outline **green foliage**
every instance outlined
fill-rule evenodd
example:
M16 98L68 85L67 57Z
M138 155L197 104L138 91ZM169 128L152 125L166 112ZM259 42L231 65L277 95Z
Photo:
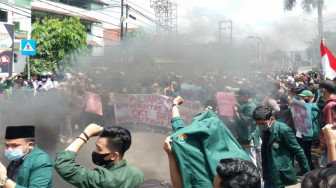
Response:
M85 31L85 27L81 24L79 18L75 17L74 18L66 19L66 18L61 21L57 19L43 19L42 22L38 21L33 24L33 28L31 35L31 39L36 41L36 56L31 56L30 60L31 68L31 72L38 73L38 74L44 71L50 71L55 73L62 72L73 72L74 68L79 63L83 61L82 58L85 57L84 53L87 52L87 41L86 43L87 36Z
M284 0L284 9L287 10L291 10L295 7L296 3L296 0Z
M301 6L305 13L311 13L313 9L317 8L318 3L319 4L322 4L323 6L324 0L302 0L301 5ZM285 10L291 10L295 7L297 2L295 1L297 0L284 0L284 6Z

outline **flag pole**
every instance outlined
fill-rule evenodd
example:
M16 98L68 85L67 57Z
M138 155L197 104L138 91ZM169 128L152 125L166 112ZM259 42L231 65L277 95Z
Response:
M325 45L324 43L325 37L324 39L324 35L321 35L321 42L323 46ZM323 76L323 80L326 80L326 74L324 73L321 75ZM321 61L321 63L322 63L322 62Z

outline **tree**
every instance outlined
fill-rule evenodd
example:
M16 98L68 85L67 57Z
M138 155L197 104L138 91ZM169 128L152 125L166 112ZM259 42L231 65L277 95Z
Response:
M36 56L32 56L30 60L31 67L30 71L38 74L44 71L50 71L55 73L62 72L71 72L74 70L74 66L83 61L80 59L85 56L84 53L87 52L87 41L86 43L87 36L85 31L85 27L81 24L79 18L75 17L68 19L66 18L62 20L54 19L43 19L41 23L38 21L33 24L33 29L31 33L31 39L36 41Z
M323 16L322 11L324 3L324 0L302 0L301 5L305 13L311 13L313 9L317 8L318 12L318 34L320 37L323 33ZM296 0L284 0L284 6L285 10L292 10L294 6L295 8L296 2Z

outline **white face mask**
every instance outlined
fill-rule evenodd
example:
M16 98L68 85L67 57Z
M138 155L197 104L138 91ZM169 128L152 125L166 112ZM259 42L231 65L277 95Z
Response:
M28 144L23 147L23 148L15 150L9 151L10 150L5 150L5 156L10 160L16 161L24 157L29 151L29 150L24 154L22 151L29 143Z
M271 125L271 120L270 118L270 122L266 124L260 125L259 124L259 129L262 131L268 131L270 129Z

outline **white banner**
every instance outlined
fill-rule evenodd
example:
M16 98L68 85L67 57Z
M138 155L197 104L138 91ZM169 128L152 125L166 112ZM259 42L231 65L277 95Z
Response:
M171 110L173 102L173 98L159 95L151 94L132 94L130 95L115 95L114 100L114 106L116 122L118 124L126 122L144 122L148 124L171 128ZM192 123L192 119L199 113L201 112L201 107L199 103L195 103L187 101L183 101L185 102L180 106L180 114L186 126Z

